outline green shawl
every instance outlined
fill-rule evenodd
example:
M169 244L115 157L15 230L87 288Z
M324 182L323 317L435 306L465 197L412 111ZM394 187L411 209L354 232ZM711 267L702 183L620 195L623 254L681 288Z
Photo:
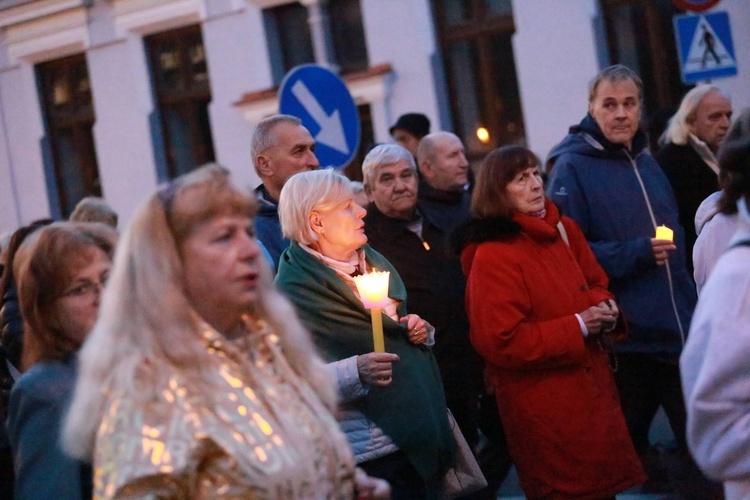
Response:
M455 446L447 417L446 404L438 368L430 347L414 346L408 342L404 325L383 314L383 324L386 352L398 354L401 360L393 364L393 382L385 387L370 387L367 395L354 402L356 408L373 421L389 436L406 455L425 481L429 483L437 480L452 463ZM329 362L373 352L373 339L370 313L341 277L330 268L293 242L281 257L275 284L294 305L301 320L311 333L321 355ZM369 266L378 270L390 271L389 296L399 302L398 317L406 316L406 289L396 270L382 255L365 245L363 249Z

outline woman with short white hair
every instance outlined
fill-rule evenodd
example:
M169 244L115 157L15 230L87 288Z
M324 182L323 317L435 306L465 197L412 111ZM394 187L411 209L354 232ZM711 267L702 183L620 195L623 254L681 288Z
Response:
M283 232L293 243L282 255L275 283L294 304L303 323L311 332L317 348L337 376L341 401L339 421L353 448L357 462L368 474L389 480L395 498L432 498L436 496L440 478L452 462L455 447L450 427L439 372L429 345L434 343L434 329L417 315L407 313L405 287L397 272L385 258L367 245L363 219L367 211L355 203L349 180L328 169L297 174L288 180L281 192L279 212ZM370 312L363 305L353 278L374 270L390 272L388 296L382 317L386 353L374 353Z

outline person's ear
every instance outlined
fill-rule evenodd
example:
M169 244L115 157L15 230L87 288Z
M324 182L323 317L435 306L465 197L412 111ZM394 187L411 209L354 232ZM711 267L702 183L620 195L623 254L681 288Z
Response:
M261 153L256 156L256 163L259 175L263 177L269 177L273 175L273 171L270 158L266 154Z
M419 174L427 180L432 179L433 175L432 166L428 160L424 159L419 161Z
M319 212L313 211L309 213L308 219L309 225L311 229L315 234L319 236L324 233L323 224L322 218Z

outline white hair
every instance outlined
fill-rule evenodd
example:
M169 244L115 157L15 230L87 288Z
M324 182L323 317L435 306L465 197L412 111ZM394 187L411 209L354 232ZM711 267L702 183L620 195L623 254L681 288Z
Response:
M348 178L330 169L322 170L302 172L290 177L282 188L279 201L278 211L283 235L291 240L307 245L317 241L318 237L311 228L309 222L309 216L312 211L326 212L354 195Z
M717 86L705 84L700 84L688 92L684 97L676 113L671 117L665 130L659 140L659 145L664 145L671 142L677 145L686 145L691 132L690 125L695 119L697 110L704 97L711 93L717 93L729 99Z
M230 183L227 171L215 164L197 170L177 180L142 204L120 240L109 281L101 303L98 320L80 352L78 377L73 400L64 425L63 441L71 456L84 459L91 458L97 432L107 400L106 395L113 391L122 391L145 404L176 369L181 372L196 391L212 391L209 373L216 369L215 360L209 356L200 337L198 320L183 287L183 266L178 249L185 237L198 225L219 215L228 213L252 215L255 206L253 198ZM261 256L257 261L260 269L259 298L250 314L267 321L277 334L289 363L309 384L329 409L335 408L336 389L324 364L315 353L311 339L299 321L290 303L273 287L271 269Z
M406 149L398 145L392 144L383 144L375 147L367 154L362 164L363 182L367 189L373 189L379 168L381 167L393 165L401 161L406 161L410 168L416 172L416 167L413 155Z

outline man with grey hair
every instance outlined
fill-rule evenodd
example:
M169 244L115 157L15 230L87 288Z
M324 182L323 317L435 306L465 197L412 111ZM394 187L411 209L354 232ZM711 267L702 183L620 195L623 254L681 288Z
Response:
M718 87L711 85L698 85L685 95L677 112L669 121L667 128L660 140L661 147L656 156L658 162L668 177L675 195L680 214L680 221L685 231L688 270L693 271L692 252L697 237L694 221L697 210L703 200L718 190L718 176L719 168L715 155L730 126L732 111L730 100L724 95Z
M251 148L252 161L256 172L263 183L255 189L259 205L254 223L258 239L269 253L274 265L278 269L280 255L289 245L289 240L283 237L278 215L278 201L281 190L289 177L299 172L318 169L319 163L314 153L315 141L308 130L303 126L299 118L289 115L278 114L266 118L259 123L253 134Z
M80 200L76 205L69 218L71 222L98 222L106 224L116 230L118 221L118 215L106 202L103 198L98 197L88 196Z
M697 298L694 285L686 269L684 239L678 218L678 211L669 182L649 150L647 136L639 127L643 97L643 83L633 71L621 64L605 68L590 84L588 114L579 124L571 127L567 136L553 151L550 161L553 165L548 186L548 196L580 225L594 253L610 279L610 289L617 298L629 331L627 339L614 343L618 365L614 375L630 434L651 478L655 480L656 472L649 459L649 429L659 407L664 407L682 457L689 457L685 437L686 417L678 363ZM666 226L674 231L674 239L655 238L657 226Z
M469 181L469 163L465 155L464 145L456 135L449 132L441 131L424 136L418 146L419 171L421 175L421 180L419 188L419 199L421 207L434 223L449 233L469 217L470 201L470 196L466 188Z
M388 144L377 146L367 154L362 167L365 190L370 200L365 218L365 229L369 244L388 259L396 269L404 282L409 300L409 310L430 322L435 328L435 344L432 349L440 370L447 403L468 443L475 449L479 439L480 396L484 391L481 361L471 345L468 334L469 327L464 298L466 283L459 260L450 248L449 233L431 221L418 204L418 184L416 168L412 154L401 146ZM506 468L502 471L502 464L491 471L483 467L492 491L499 486L510 465L506 457ZM494 442L492 446L500 448L502 443Z

